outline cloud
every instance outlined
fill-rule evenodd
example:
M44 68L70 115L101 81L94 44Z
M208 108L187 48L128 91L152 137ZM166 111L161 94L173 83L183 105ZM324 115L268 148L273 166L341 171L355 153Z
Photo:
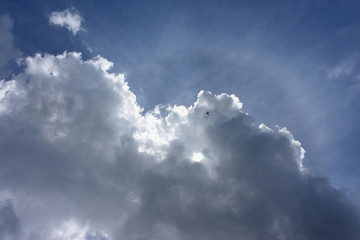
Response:
M81 28L81 24L83 20L83 19L76 10L72 9L65 9L64 11L54 12L52 12L49 16L49 18L50 24L57 25L62 27L66 27L69 31L71 31L73 35L77 34L80 30L84 30Z
M12 33L13 24L13 20L11 18L8 14L3 14L1 15L0 16L0 30L1 34L0 39L0 79L6 78L11 72L11 64L13 64L16 60L16 59L20 57L21 53L14 45L14 37Z
M347 76L352 74L357 64L357 59L354 57L350 57L346 59L341 61L341 62L327 72L329 73L327 74L329 79L337 79L342 77Z
M7 201L1 201L0 204L0 237L1 239L10 240L17 240L20 234L20 221L15 212L14 209L12 202L9 200L5 200Z
M108 72L113 63L101 57L83 61L80 53L65 53L60 55L40 54L26 58L26 69L11 81L2 82L0 90L0 150L1 154L0 189L1 196L11 199L21 225L21 235L25 239L41 239L60 240L72 238L81 240L104 239L157 239L239 239L249 240L268 239L272 240L287 239L309 240L316 239L357 239L359 219L357 211L347 199L344 193L332 187L326 178L310 174L302 165L305 151L286 128L270 128L263 124L258 127L249 115L242 111L242 104L236 95L223 94L217 95L207 91L200 92L195 103L190 106L157 106L151 111L143 113L122 74L112 74Z

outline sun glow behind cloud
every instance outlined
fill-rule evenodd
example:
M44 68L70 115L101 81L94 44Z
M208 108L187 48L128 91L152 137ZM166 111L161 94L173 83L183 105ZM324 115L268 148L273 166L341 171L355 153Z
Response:
M86 52L65 52L61 54L39 53L32 52L19 61L24 67L10 75L8 64L21 54L13 45L12 22L10 15L0 15L0 27L4 33L0 40L3 44L1 51L5 53L0 58L0 76L13 76L0 82L0 239L43 240L115 240L120 239L173 240L209 240L228 239L259 240L299 239L358 240L360 223L358 211L347 198L344 192L333 187L327 179L304 168L305 151L301 144L287 128L256 123L243 109L243 104L236 95L206 90L187 91L193 98L186 106L179 104L166 104L168 96L162 97L163 103L145 112L134 93L129 87L124 74L112 70L114 63L100 55L89 57ZM233 87L242 87L257 99L258 93L273 90L272 84L279 84L283 91L275 91L272 96L286 92L299 103L298 107L309 108L311 104L304 104L302 82L294 87L292 68L283 63L281 54L265 58L263 42L255 40L273 31L272 26L254 28L257 36L252 39L253 31L243 34L251 38L249 46L245 38L239 41L244 47L241 53L235 44L224 44L223 37L207 43L208 34L205 38L189 36L199 30L197 23L199 16L191 16L176 7L176 17L169 11L173 21L159 29L155 18L148 22L165 36L156 37L156 44L146 37L152 35L153 31L142 31L143 20L136 8L122 8L128 13L116 12L126 22L130 10L136 12L136 22L121 33L107 22L105 31L115 35L97 34L106 37L120 35L122 39L134 40L133 26L137 36L151 41L137 42L127 51L113 51L119 46L128 46L124 40L108 48L124 63L133 61L132 74L140 70L145 80L154 83L166 72L166 81L173 83L175 87L158 82L162 90L193 90L199 82L192 80L204 77L207 86L213 87L215 78L221 90L235 76L249 86L229 84ZM50 25L65 27L74 35L83 30L83 15L74 8L48 14ZM329 80L334 81L356 73L357 61L355 57L339 63L325 74ZM266 115L282 100L275 98L261 98ZM299 116L316 112L305 110L294 115L300 125L310 116ZM262 77L268 80L268 75L277 78L282 76L287 81L256 81ZM52 30L56 35L50 45L62 42L59 37L65 32ZM83 49L62 44L55 45L56 53L60 49ZM84 15L94 17L91 21L103 26L100 19L89 11ZM79 37L71 37L72 42L80 41L85 46L85 33ZM206 24L219 26L209 18L211 11L201 11L207 14ZM193 54L191 45L205 45ZM249 74L248 67L264 75ZM188 76L180 80L185 89L177 89L180 84L179 76ZM237 93L247 105L250 99ZM147 47L162 45L161 51ZM194 20L194 26L187 25L187 20ZM151 8L146 8L145 14L153 13ZM218 9L213 9L214 16L218 17ZM181 46L179 39L189 42ZM175 65L179 59L186 64ZM147 63L146 53L153 63ZM244 12L242 20L247 18Z
M204 157L202 153L196 152L194 154L193 152L191 159L195 162L200 162L202 161Z

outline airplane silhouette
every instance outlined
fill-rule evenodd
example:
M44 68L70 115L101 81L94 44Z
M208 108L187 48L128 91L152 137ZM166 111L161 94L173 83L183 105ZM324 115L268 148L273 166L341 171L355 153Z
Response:
M206 112L205 114L209 116L209 113L211 112Z

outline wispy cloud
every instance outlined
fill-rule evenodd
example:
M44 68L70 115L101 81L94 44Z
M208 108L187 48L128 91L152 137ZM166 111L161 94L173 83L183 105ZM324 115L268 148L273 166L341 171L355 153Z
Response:
M66 27L69 31L71 31L73 35L77 34L80 30L84 30L81 28L81 24L83 20L83 19L80 15L75 9L71 8L72 9L65 9L64 11L56 12L52 12L49 16L49 18L50 24L57 25L62 27Z
M351 75L356 69L356 67L358 63L358 58L353 56L343 60L335 66L332 69L328 70L328 78L331 79L337 79L342 77Z
M17 58L18 58L22 55L21 54L20 50L15 47L14 44L14 37L12 31L13 25L13 21L10 16L11 15L6 14L2 14L1 16L0 14L0 32L2 33L0 37L0 79L7 77L11 72L11 68L8 66L12 63L10 62L15 62Z

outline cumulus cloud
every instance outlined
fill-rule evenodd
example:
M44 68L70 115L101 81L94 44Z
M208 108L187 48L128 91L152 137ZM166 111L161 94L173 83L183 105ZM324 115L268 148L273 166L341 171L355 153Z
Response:
M122 75L108 73L112 63L100 56L83 62L80 53L65 53L60 55L38 55L26 58L26 69L11 81L1 82L0 95L0 150L1 154L0 183L0 192L3 198L12 199L12 221L24 239L41 239L60 240L71 239L88 240L127 239L131 240L206 239L278 240L283 239L307 240L320 239L357 239L359 222L357 211L342 192L332 187L324 177L310 175L303 167L304 149L286 128L270 128L263 124L258 127L247 113L242 111L242 104L237 96L226 94L215 95L207 91L200 92L195 103L190 106L159 106L144 114Z
M7 14L4 14L0 15L0 33L1 31L0 40L0 79L6 78L11 72L11 68L10 65L15 62L17 58L21 56L20 50L17 49L14 45L14 37L12 33L13 25L13 21L9 15Z
M62 27L66 27L74 35L80 31L81 29L82 31L81 24L83 20L83 19L76 10L72 9L65 9L65 10L57 12L52 12L49 16L49 18L50 24L57 25Z

